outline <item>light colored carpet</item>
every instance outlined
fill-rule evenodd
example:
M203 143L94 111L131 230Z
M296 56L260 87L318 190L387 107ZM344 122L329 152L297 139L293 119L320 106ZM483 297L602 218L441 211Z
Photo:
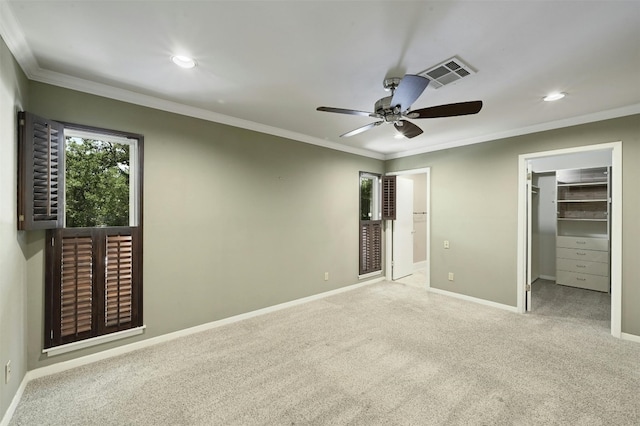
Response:
M538 279L532 285L532 314L560 319L574 320L586 325L610 330L611 316L611 294L566 286L558 285L553 281Z
M521 315L427 292L412 286L384 282L183 338L30 382L10 424L15 425L362 425L636 425L640 424L640 344L611 338L607 329L568 318L539 315Z
M395 282L399 283L413 286L421 288L426 290L426 269L420 269L414 270L413 274L402 278L395 281Z

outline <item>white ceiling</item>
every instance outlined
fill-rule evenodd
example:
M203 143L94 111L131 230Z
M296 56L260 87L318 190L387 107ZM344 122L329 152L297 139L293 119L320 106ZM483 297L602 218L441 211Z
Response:
M30 79L66 87L379 158L391 158L640 112L640 1L183 1L66 1L0 0L0 33ZM372 111L374 102L387 94L382 87L383 78L418 73L456 55L476 69L478 73L436 90L428 87L412 108L482 99L485 107L475 116L414 120L425 132L416 138L396 140L394 127L386 124L347 139L338 135L376 120L368 117L317 112L315 107L326 106ZM191 54L199 65L190 71L178 68L169 60L172 54ZM550 91L568 92L567 98L556 102L542 102L542 97Z

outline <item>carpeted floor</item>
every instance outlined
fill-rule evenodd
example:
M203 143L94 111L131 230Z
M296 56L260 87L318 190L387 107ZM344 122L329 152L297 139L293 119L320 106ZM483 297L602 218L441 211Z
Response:
M640 344L611 338L608 327L574 318L551 315L521 315L440 295L407 285L384 282L183 338L30 382L10 424L16 425L326 425L640 425Z

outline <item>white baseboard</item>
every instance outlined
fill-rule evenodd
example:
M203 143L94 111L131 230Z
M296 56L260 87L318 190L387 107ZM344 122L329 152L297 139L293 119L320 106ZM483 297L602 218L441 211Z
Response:
M555 281L556 279L556 277L554 276L543 275L539 275L539 277L537 278L551 281Z
M118 347L106 350L93 354L35 369L27 372L25 379L27 383L32 380L65 371L74 368L131 352L132 351L148 347L169 341L181 337L190 335L247 319L299 305L356 289L368 285L383 281L384 277L379 278L328 291L321 293L249 312L181 330L159 336L154 337Z
M25 375L9 406L6 411L0 422L0 426L8 426L11 419L21 399L27 384L29 380L26 375Z
M425 269L427 265L426 259L425 261L415 262L413 265L413 270L415 271L423 269Z
M517 307L502 304L498 303L457 293L431 287L429 287L428 291L435 293L460 299L500 309L515 313L518 313Z
M631 341L638 343L640 343L640 335L636 335L622 332L620 337L621 339Z

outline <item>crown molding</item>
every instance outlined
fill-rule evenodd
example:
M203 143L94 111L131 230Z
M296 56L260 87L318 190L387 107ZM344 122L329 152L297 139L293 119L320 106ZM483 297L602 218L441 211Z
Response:
M27 77L31 79L33 72L40 69L36 59L28 45L23 33L19 27L11 9L5 0L0 0L0 35L13 55Z
M473 138L434 145L427 147L395 153L385 155L384 159L388 160L406 157L431 152L485 142L551 130L594 122L638 114L640 114L640 104L635 104L624 107L607 110L589 114L539 124L481 136Z
M31 80L116 100L209 121L272 135L366 157L384 160L384 154L359 148L347 146L302 134L251 121L216 113L202 108L198 108L148 95L87 80L52 71L38 69L38 72L32 73Z

